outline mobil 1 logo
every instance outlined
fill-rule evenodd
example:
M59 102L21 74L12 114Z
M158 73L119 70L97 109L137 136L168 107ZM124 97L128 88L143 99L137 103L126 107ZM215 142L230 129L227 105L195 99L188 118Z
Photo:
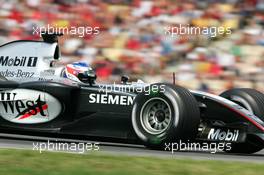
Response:
M36 72L32 70L35 69L37 65L38 59L38 57L32 56L20 56L22 57L17 56L11 57L13 56L0 56L0 75L5 77L8 78L32 78Z
M20 57L16 56L15 57L5 56L0 56L0 66L5 66L14 67L12 66L18 67L16 66L23 67L36 67L38 59L38 57L30 56L24 56Z

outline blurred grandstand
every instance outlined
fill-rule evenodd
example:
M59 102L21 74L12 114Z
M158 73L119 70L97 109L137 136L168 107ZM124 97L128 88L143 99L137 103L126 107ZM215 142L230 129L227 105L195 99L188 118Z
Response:
M75 26L84 26L99 27L100 31L99 35L86 35L82 37L68 34L60 38L60 42L62 54L61 61L65 63L80 60L88 62L95 67L100 81L105 82L119 81L121 74L129 74L133 80L139 78L147 82L159 82L163 81L172 82L172 72L176 72L176 82L190 89L197 89L215 93L219 93L225 89L235 87L250 87L264 91L264 34L263 30L264 18L264 1L256 0L203 0L199 1L161 0L150 1L136 0L10 0L0 0L0 44L19 39L29 39L40 40L39 35L33 34L33 27L50 25L66 27ZM232 28L232 34L228 35L224 33L213 37L206 35L183 35L171 36L165 35L164 27L169 26L176 26L180 24L201 27L220 26Z

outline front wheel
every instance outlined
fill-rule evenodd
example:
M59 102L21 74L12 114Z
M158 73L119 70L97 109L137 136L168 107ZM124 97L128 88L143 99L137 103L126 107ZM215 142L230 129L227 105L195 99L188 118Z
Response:
M219 95L234 102L245 108L250 111L262 120L264 121L264 94L258 91L253 89L243 88L238 88L234 89L228 90ZM233 143L230 150L226 150L226 152L233 153L245 153L249 154L257 152L263 149L264 146L259 141L256 137L248 136L245 142L243 143Z

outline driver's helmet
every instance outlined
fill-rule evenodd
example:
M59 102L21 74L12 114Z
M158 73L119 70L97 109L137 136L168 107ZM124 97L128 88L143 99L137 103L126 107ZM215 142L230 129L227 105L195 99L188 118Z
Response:
M74 81L88 83L94 83L96 76L94 71L87 63L83 62L73 62L75 63L68 64L66 65L65 70L63 76L64 77L70 79Z

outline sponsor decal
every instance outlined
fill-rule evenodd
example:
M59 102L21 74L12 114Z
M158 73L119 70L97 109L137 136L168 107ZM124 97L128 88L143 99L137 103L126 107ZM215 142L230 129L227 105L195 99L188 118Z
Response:
M3 104L5 112L14 114L16 113L18 114L14 117L19 119L20 120L25 119L33 116L39 114L44 117L48 116L46 115L44 111L48 108L46 101L42 100L40 94L38 97L35 101L31 100L16 100L16 97L17 93L3 92L1 92L0 95L2 104Z
M30 57L24 56L20 57L16 56L15 57L5 56L0 56L0 65L3 66L7 66L14 67L12 66L28 67L36 67L37 62L38 58L39 57L28 56Z
M14 71L7 69L3 71L0 71L0 75L1 75L7 78L33 78L35 74L34 72L28 71L24 71L20 69L18 69Z
M210 128L210 131L208 135L208 139L210 140L227 141L232 141L234 142L238 140L239 134L239 130L232 130L232 131L228 129L227 131L224 131L220 129L216 129L212 128L211 130Z
M91 93L93 94L89 94L89 103L93 103L106 104L123 105L132 105L133 103L133 101L135 97L131 96L122 95L102 94L97 94Z
M53 69L48 69L40 72L40 76L51 76L55 75L55 70Z
M47 122L57 117L61 110L61 105L59 101L49 94L40 91L24 89L14 89L16 90L4 91L0 91L0 116L7 120L11 122L28 124L39 123Z
M46 78L42 77L37 79L39 80L37 81L52 81L54 79L52 78L48 78L44 77Z

